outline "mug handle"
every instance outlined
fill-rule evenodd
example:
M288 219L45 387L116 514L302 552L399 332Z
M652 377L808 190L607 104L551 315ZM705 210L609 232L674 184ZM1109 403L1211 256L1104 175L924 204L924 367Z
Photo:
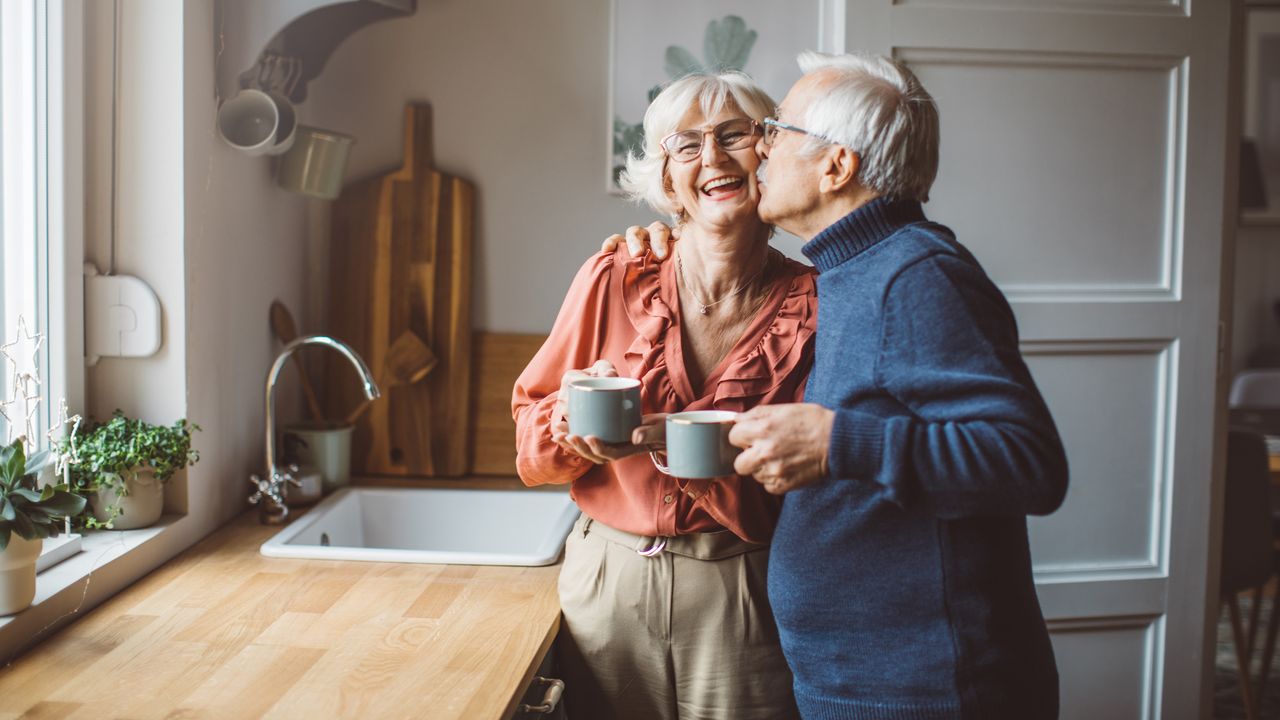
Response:
M649 455L654 466L662 473L667 475L671 475L669 467L657 458L659 454L665 455L665 453L660 451L650 451Z

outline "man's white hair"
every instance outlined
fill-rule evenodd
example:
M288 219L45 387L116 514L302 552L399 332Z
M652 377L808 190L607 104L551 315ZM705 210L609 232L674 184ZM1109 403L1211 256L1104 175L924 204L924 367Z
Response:
M936 104L914 74L903 64L882 56L864 53L835 55L806 51L796 58L804 75L823 70L830 77L805 112L801 126L823 139L853 149L860 158L858 181L864 186L887 198L927 201L938 167L939 125ZM824 145L814 137L806 150L811 153L819 151Z
M692 108L698 107L706 118L711 118L732 105L757 122L773 112L776 103L749 76L736 70L710 73L693 73L671 82L651 102L643 118L644 142L640 155L629 152L625 169L619 177L619 185L632 200L646 203L654 209L679 219L684 211L667 195L665 174L667 158L659 142L673 132L680 130L679 123Z

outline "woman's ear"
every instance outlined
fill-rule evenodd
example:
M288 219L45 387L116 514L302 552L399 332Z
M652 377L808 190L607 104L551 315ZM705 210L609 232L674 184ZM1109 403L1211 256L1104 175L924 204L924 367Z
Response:
M858 172L860 165L860 156L850 148L838 145L832 145L827 155L827 162L820 180L820 191L825 192L842 192L856 184Z
M685 218L685 211L677 201L670 175L664 171L663 178L663 190L673 209L673 217L677 219L677 223L683 222Z

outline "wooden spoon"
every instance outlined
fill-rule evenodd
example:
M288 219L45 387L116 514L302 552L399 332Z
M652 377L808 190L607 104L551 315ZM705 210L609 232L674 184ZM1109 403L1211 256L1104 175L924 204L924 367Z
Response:
M412 330L405 330L393 343L388 351L381 378L378 383L383 397L387 396L387 389L397 385L410 385L420 381L437 365L438 359L430 348ZM345 424L353 424L373 402L366 399L345 418Z
M274 334L281 343L286 345L298 336L295 322L289 310L280 301L274 300L270 307L270 324ZM294 354L293 359L298 370L304 394L308 407L313 417L316 422L324 422L323 414L303 363L298 355Z

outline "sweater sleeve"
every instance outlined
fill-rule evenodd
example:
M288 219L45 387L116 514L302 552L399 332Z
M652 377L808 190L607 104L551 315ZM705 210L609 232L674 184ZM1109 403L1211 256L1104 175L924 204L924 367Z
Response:
M932 255L904 268L886 290L877 382L909 412L887 417L854 408L837 409L832 432L829 462L833 477L870 480L882 486L887 497L900 505L923 505L943 519L987 515L1041 515L1053 512L1063 501L1067 485L1067 461L1055 424L1019 352L1015 320L1007 302L978 266L949 255Z
M565 298L548 338L517 380L513 390L512 409L516 425L517 473L525 485L566 484L577 479L594 465L589 460L563 450L551 440L551 429L561 418L554 412L562 376L569 370L587 368L601 357L605 319L613 254L601 252L589 259L578 272Z

